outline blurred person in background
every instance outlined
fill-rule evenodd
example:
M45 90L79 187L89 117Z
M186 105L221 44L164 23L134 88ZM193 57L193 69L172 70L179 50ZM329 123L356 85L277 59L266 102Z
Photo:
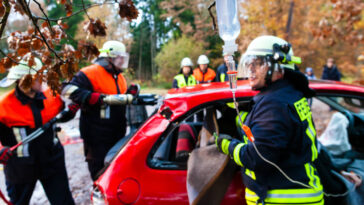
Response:
M190 58L186 57L182 59L179 74L177 74L174 78L172 86L174 88L183 88L181 87L196 85L196 80L194 76L193 75L192 68L193 64Z
M323 71L321 79L326 80L341 81L341 73L340 73L338 68L337 67L334 63L334 59L329 57L325 66L324 64Z
M311 67L307 67L305 71L305 75L308 79L309 80L315 80L316 78L316 76L315 76L312 68Z

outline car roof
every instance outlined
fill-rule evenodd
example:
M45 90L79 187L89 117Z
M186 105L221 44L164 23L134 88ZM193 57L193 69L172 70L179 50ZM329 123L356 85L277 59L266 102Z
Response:
M183 88L177 89L170 89L166 95L163 104L160 108L160 112L167 107L172 110L173 113L170 119L173 120L172 121L191 109L201 104L207 103L213 101L228 99L232 99L232 91L229 86L229 82L215 82L213 83L201 84L194 86L188 86ZM317 93L338 94L353 95L360 96L364 97L364 87L344 83L340 82L321 80L310 80L309 83L310 88L314 89ZM237 84L236 96L237 98L250 97L255 96L258 92L251 89L247 80L239 80Z

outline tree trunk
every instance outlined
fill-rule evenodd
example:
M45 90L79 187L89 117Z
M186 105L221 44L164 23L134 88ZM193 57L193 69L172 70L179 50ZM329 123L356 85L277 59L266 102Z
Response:
M138 67L138 79L141 80L141 76L142 62L142 43L143 33L143 29L140 29L139 45L139 52Z

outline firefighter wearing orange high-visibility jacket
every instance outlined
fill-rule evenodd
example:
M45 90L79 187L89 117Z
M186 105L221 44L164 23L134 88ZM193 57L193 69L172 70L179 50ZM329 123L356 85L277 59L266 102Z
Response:
M37 181L39 180L43 187L50 204L74 204L73 198L69 188L67 172L65 165L64 150L52 126L44 126L52 122L65 105L59 95L53 95L52 91L42 83L41 75L35 75L42 67L41 60L34 58L35 65L29 68L26 56L19 64L11 68L7 76L0 83L0 87L7 87L15 83L16 87L2 96L0 100L0 138L2 146L0 153L0 163L5 164L4 168L7 190L11 203L16 205L21 204L29 204L34 189ZM37 138L27 143L23 143L28 137L40 129L44 130ZM29 74L32 76L32 83L30 87L25 85L27 80L25 76ZM60 121L66 121L72 118L77 110L76 108L68 119L63 118L59 118Z
M324 204L323 197L323 188L316 170L313 164L318 154L316 146L316 131L313 123L311 111L306 98L311 97L315 94L308 86L308 81L304 75L294 70L295 63L300 63L300 58L293 56L292 48L285 40L272 36L261 36L251 42L243 56L243 71L249 79L252 89L261 91L253 99L253 106L246 118L243 129L250 140L239 141L228 137L216 136L215 141L219 149L224 153L231 156L237 165L242 166L244 182L246 189L246 199L248 204Z

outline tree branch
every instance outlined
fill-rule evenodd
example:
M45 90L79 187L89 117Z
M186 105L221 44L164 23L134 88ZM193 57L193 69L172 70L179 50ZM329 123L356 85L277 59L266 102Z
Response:
M39 33L39 34L49 50L53 53L54 53L57 58L63 63L64 63L63 59L59 56L53 48L51 48L47 41L47 40L41 32L36 20L33 16L31 12L29 7L25 4L24 6L25 0L19 0L20 4L23 8L24 12L25 11L32 22L34 26Z
M4 51L1 49L0 48L0 53L5 57L7 57L13 62L17 64L21 64L21 63L20 63L11 57L6 55ZM22 64L22 65L26 65L24 64Z
M49 18L47 19L50 21L56 22L60 20L62 21L63 20L70 18L83 12L85 11L82 9L76 12L72 13L72 15L68 16L55 19ZM107 3L97 4L92 4L87 7L85 7L86 10L96 6L101 6L107 4L115 4L115 2L105 2ZM44 17L41 17L39 16L33 15L33 18L41 20L48 20Z
M7 20L11 10L11 5L10 5L8 0L5 0L3 1L6 9L5 15L4 15L0 24L1 24L0 31L0 36L1 38L4 31L5 27L7 23Z
M89 16L85 7L84 0L82 0L82 3L83 9L85 13L89 20L91 20L90 16Z
M52 34L54 34L54 32L51 26L50 20L49 20L48 16L47 16L39 2L36 1L38 0L33 0L38 6L38 7L41 11L46 19L46 20L48 24L48 26Z

